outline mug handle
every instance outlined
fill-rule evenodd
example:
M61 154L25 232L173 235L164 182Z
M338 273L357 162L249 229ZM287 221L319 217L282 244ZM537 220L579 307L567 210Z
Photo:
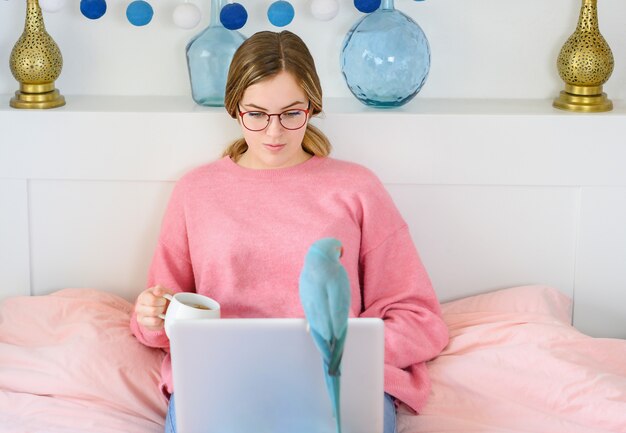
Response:
M167 293L161 296L171 302L173 300L173 296ZM165 320L165 314L161 313L157 315L159 316L158 317L164 320Z

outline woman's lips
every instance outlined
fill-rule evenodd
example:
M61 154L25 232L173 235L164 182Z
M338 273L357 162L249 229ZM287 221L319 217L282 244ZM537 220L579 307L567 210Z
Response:
M285 145L283 144L264 144L265 147L272 151L278 151L282 149Z

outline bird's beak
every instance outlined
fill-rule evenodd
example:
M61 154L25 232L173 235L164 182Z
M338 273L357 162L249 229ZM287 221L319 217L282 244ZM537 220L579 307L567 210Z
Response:
M343 246L339 247L338 246L339 254L340 259L343 256L344 250Z

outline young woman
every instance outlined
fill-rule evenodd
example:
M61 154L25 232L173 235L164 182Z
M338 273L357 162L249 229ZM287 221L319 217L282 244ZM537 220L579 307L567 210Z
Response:
M385 324L385 433L396 431L396 406L402 403L417 413L425 404L430 388L425 362L436 356L448 342L447 328L441 318L438 301L411 239L408 228L379 179L365 167L329 158L331 144L322 132L309 123L309 119L322 111L322 91L312 56L303 41L293 33L259 32L244 42L235 54L230 67L225 94L225 109L240 125L243 137L230 145L221 159L192 170L177 182L164 217L160 236L149 273L148 288L138 296L131 322L132 331L143 344L168 350L169 344L159 315L168 307L161 295L166 292L195 291L220 301L223 317L304 317L299 297L298 282L306 252L313 242L323 237L335 237L342 242L344 249L342 260L351 281L351 317L380 317ZM165 431L176 432L170 358L168 354L162 366L162 391L171 399Z

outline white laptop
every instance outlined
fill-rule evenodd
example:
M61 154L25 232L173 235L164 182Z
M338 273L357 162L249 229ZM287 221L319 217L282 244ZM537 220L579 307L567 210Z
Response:
M176 418L178 433L335 433L335 424L323 374L323 362L303 319L217 319L178 321L172 324L170 335ZM383 433L384 330L382 319L350 318L348 324L348 330L342 363L341 388L342 433Z

